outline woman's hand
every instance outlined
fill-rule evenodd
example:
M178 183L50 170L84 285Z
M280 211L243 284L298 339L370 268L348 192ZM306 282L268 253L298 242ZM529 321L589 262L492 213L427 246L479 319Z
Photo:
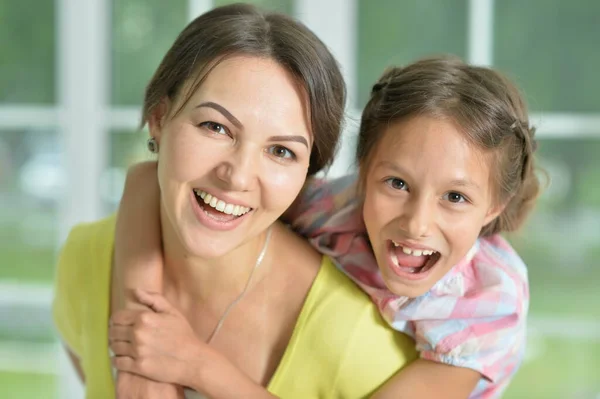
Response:
M153 311L133 310L124 310L116 312L111 318L111 323L109 329L109 345L114 354L113 365L117 370L137 374L156 381L175 384L183 386L192 386L197 384L198 376L204 365L209 363L214 350L198 338L184 316L176 309L162 295L136 289L135 294L139 302L149 307Z

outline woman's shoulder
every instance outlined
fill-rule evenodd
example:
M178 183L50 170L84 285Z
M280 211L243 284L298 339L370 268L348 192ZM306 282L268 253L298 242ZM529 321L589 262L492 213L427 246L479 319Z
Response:
M369 297L338 269L327 256L322 256L319 271L307 296L283 362L285 371L278 373L273 385L273 391L285 397L314 397L329 396L335 393L335 397L367 397L401 369L417 357L414 341L404 334L392 330L382 318ZM293 383L290 379L299 379L304 382L301 387ZM294 392L288 392L286 386L294 386Z
M55 274L55 293L53 303L53 315L55 324L61 334L63 339L77 355L81 355L84 313L86 308L86 298L91 298L95 292L105 292L109 281L114 233L115 217L113 216L95 222L76 225L70 232L60 252Z
M276 222L274 225L273 237L275 242L274 249L274 253L277 260L287 274L291 271L308 272L311 274L317 271L321 263L321 254L310 244L308 240L297 233L281 222Z
M100 263L106 263L106 259L110 261L114 239L114 232L116 217L113 215L106 218L93 222L83 223L79 224L72 228L61 250L58 265L60 271L66 269L70 272L74 273L79 269L84 269Z

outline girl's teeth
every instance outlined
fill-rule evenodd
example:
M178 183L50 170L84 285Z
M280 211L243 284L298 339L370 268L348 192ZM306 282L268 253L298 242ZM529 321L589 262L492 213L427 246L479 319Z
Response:
M239 205L229 204L224 201L217 198L201 190L194 190L195 194L202 199L204 203L214 208L218 211L222 212L229 215L240 216L250 211L250 208L245 207Z
M395 252L394 251L390 251L391 253L391 259L394 265L398 267L399 267L399 264L398 259Z
M423 250L413 249L406 247L401 246L401 245L394 241L392 241L394 247L401 247L403 253L408 254L406 255L419 256L425 255L427 256L431 255L435 253L435 251L431 250Z

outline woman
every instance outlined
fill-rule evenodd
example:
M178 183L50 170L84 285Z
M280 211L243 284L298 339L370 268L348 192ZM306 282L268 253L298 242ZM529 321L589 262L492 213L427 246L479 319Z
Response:
M149 148L158 154L158 174L160 183L162 238L165 264L163 297L146 293L136 295L155 312L120 312L111 319L119 327L109 339L126 343L136 339L147 342L149 350L114 359L117 369L144 375L157 381L188 387L209 397L260 396L303 397L362 397L370 395L416 355L409 339L387 328L368 298L312 247L276 221L297 196L306 179L331 163L339 135L345 95L343 80L333 57L322 43L302 25L282 15L260 13L252 6L236 5L211 10L188 25L170 49L147 88L142 121L150 126ZM108 318L118 307L117 278L111 274L115 221L111 218L73 229L59 260L54 314L55 323L86 384L88 398L108 398L114 395L107 336ZM124 336L132 325L156 325L154 330L168 335ZM228 384L219 384L218 376L228 375ZM165 396L177 394L160 384Z

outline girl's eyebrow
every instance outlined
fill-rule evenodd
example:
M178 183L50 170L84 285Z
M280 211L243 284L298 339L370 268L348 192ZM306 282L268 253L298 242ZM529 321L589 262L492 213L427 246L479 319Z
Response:
M480 186L475 182L467 178L457 178L450 181L449 184L453 186L464 187L470 188L480 189ZM378 162L375 166L377 168L385 168L393 170L398 173L404 175L408 174L403 170L400 166L393 162L384 160Z
M241 122L235 117L224 107L214 102L208 101L210 102L204 102L196 106L196 108L206 107L214 109L219 112L226 118L235 126L240 129L244 127L243 126Z
M384 168L391 169L401 174L405 174L405 171L395 163L390 161L384 160L380 160L375 166L375 168Z
M450 185L454 186L467 187L472 187L477 189L481 189L479 185L473 181L468 179L455 179L450 182Z

